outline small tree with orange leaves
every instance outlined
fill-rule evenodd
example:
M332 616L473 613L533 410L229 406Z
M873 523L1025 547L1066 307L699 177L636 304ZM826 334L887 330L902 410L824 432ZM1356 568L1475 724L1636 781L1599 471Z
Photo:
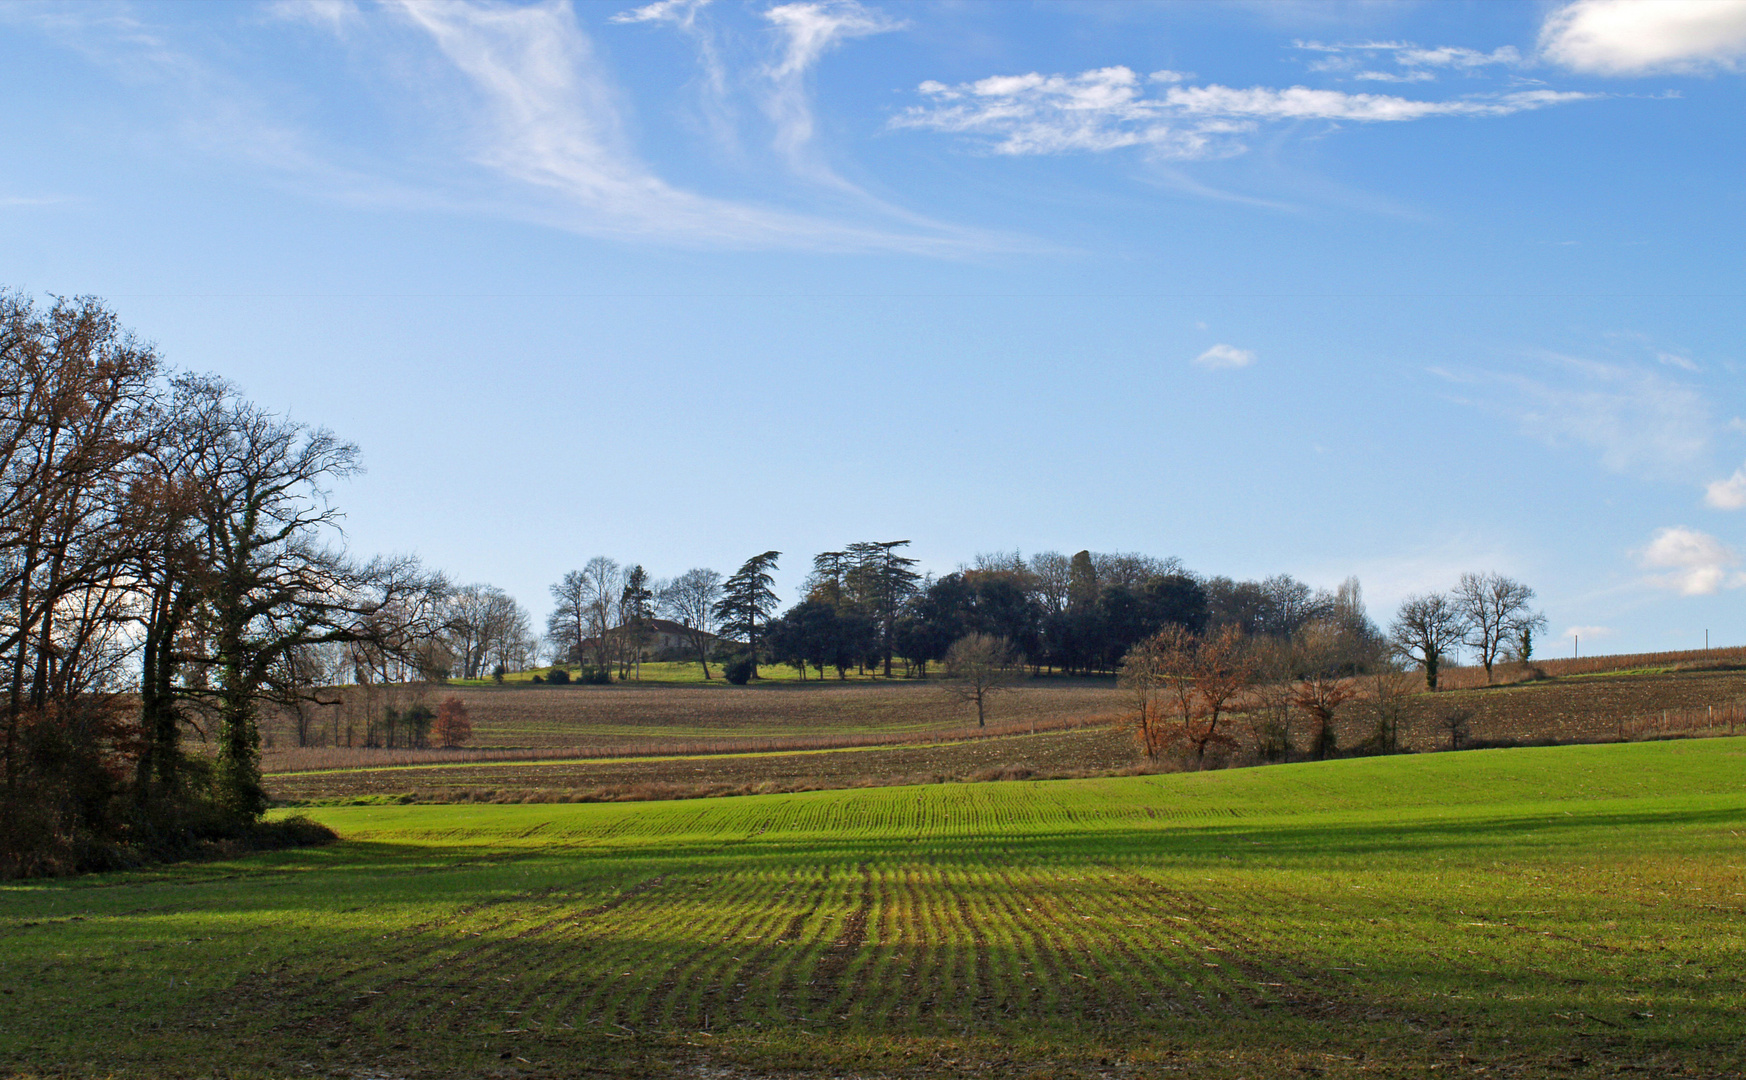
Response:
M1337 709L1357 695L1358 687L1351 674L1339 628L1319 622L1304 626L1294 644L1296 675L1294 705L1309 717L1315 728L1310 751L1316 760L1322 760L1335 749L1334 720Z
M1249 644L1238 626L1226 626L1221 630L1204 638L1193 652L1191 668L1194 691L1199 699L1200 707L1191 723L1185 725L1185 741L1194 747L1196 766L1203 764L1208 745L1235 746L1236 740L1220 729L1220 723L1227 710L1254 683L1256 666Z
M450 696L443 701L439 707L433 727L433 732L440 746L447 748L457 748L470 740L472 733L470 724L465 706L458 697Z
M1160 655L1152 638L1135 644L1125 656L1120 671L1120 685L1131 692L1134 711L1132 718L1134 732L1143 754L1150 759L1156 759L1168 741L1168 727L1165 717L1168 711L1169 687Z
M1195 658L1199 642L1193 633L1178 625L1170 625L1135 645L1125 657L1121 671L1121 683L1132 692L1135 709L1132 723L1143 753L1149 758L1156 758L1172 745L1182 743L1190 731L1196 711Z

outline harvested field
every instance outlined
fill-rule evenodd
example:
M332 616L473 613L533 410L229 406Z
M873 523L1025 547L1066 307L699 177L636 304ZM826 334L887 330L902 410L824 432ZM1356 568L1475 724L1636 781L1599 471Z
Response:
M1125 735L1102 727L1034 736L1018 735L948 743L802 753L779 753L358 769L276 775L268 780L274 798L292 801L410 795L416 801L571 801L688 797L963 780L1110 774L1137 764L1133 744Z
M911 734L922 736L974 727L975 711L954 700L936 681L775 683L738 687L719 682L709 684L459 688L435 685L393 689L402 708L418 697L430 704L451 695L462 699L473 725L473 746L502 748L589 747L604 749L645 744L653 740L761 740L782 741L846 739L858 736ZM1111 679L1062 679L1037 679L989 698L988 723L997 728L1113 720L1122 708L1122 696ZM273 745L266 749L267 771L281 771L288 752L286 722L280 717L271 732ZM364 697L365 690L342 687L350 702Z
M1639 737L1651 731L1656 720L1664 712L1688 713L1746 705L1746 670L1696 670L1585 675L1420 696L1414 702L1409 744L1416 749L1435 748L1439 734L1448 741L1436 718L1455 708L1474 710L1469 726L1472 738L1497 741L1540 742L1577 742Z
M1528 666L1506 662L1495 664L1490 684L1483 668L1478 666L1447 667L1440 674L1440 684L1444 690L1470 689L1547 678L1559 678L1630 671L1657 672L1746 669L1746 647L1723 648L1632 654L1607 654L1585 657L1537 658Z
M486 747L470 750L277 749L266 754L269 791L278 799L299 801L409 796L418 800L543 801L678 797L848 787L1024 772L1044 776L1110 774L1142 763L1119 724L1126 695L1106 683L1041 679L996 698L995 725L988 730L904 728L908 717L955 714L934 686L914 683L763 689L684 687L479 690L487 735L529 731L529 722L501 719L550 711L541 721L549 739L565 729L559 710L581 708L574 730L616 734L597 743ZM1726 734L1728 728L1706 726L1710 706L1723 726L1746 705L1746 671L1701 669L1576 676L1414 696L1400 734L1400 749L1423 752L1449 748L1450 734L1440 719L1456 709L1468 714L1462 744L1595 742L1659 737L1663 715L1673 724L1668 734ZM1348 752L1369 740L1375 722L1364 701L1350 703L1336 724L1337 745ZM740 735L704 741L695 732L754 730L777 714L796 733L781 738ZM636 709L637 722L610 724L605 714L619 706ZM865 747L842 753L787 752L831 747ZM1015 737L1033 722L1048 735ZM1241 748L1227 763L1247 764L1253 756ZM893 726L879 731L870 715ZM625 760L631 754L662 760Z
M888 788L694 802L569 806L337 807L312 812L345 838L333 847L1 888L0 1073L76 1078L485 1077L887 1078L982 1077L1507 1077L1738 1076L1746 1062L1746 874L1741 865L1743 739L1373 758L1188 775Z

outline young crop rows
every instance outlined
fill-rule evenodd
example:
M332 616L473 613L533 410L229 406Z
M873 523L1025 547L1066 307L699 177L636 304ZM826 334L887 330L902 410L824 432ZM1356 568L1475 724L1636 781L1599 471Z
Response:
M559 1073L590 1061L658 1074L710 1062L851 1072L1100 1069L1151 1076L1173 1063L1218 1073L1266 1067L1360 1071L1366 1053L1421 1067L1467 1063L1526 1072L1736 1064L1746 995L1746 877L1735 836L1746 824L1740 739L1379 759L1180 776L894 788L694 802L571 806L356 807L323 811L349 843L224 867L47 887L0 895L7 979L37 995L35 1013L4 997L0 1017L24 1037L0 1053L0 1068L79 1060L92 1070L196 1072L217 1064L305 1062L313 1074ZM122 1048L76 1033L92 1014L141 1033ZM202 1037L227 1031L222 1053Z

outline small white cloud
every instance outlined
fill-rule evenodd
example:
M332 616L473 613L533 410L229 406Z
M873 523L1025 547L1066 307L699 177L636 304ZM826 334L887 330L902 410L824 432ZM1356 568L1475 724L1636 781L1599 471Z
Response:
M1735 70L1746 57L1746 0L1577 0L1550 14L1541 28L1540 47L1544 57L1573 70L1606 75L1639 75L1657 72L1692 73L1718 69Z
M1602 639L1613 636L1616 632L1614 628L1596 625L1571 626L1565 630L1562 637L1569 639L1580 638L1594 640Z
M1738 417L1734 417L1729 421L1728 426L1731 430L1739 432L1746 433L1746 418Z
M1257 355L1252 351L1221 343L1213 346L1195 358L1193 363L1215 370L1244 368L1253 364Z
M1728 510L1746 509L1746 466L1742 466L1729 478L1712 482L1706 486L1705 503L1714 508Z
M1711 595L1725 587L1737 587L1746 582L1746 576L1733 569L1740 563L1740 557L1716 537L1681 526L1658 529L1649 544L1640 554L1641 564L1647 568L1667 572L1651 576L1650 581L1659 586L1676 590L1686 596Z

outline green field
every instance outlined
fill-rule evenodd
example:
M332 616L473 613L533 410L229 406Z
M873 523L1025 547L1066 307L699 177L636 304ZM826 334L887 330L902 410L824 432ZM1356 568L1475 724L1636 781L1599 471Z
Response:
M887 788L681 802L573 805L349 807L313 811L346 839L332 848L0 888L0 1072L98 1076L569 1076L1190 1075L1740 1075L1746 1039L1746 739L1716 739L1376 758L1183 775Z

